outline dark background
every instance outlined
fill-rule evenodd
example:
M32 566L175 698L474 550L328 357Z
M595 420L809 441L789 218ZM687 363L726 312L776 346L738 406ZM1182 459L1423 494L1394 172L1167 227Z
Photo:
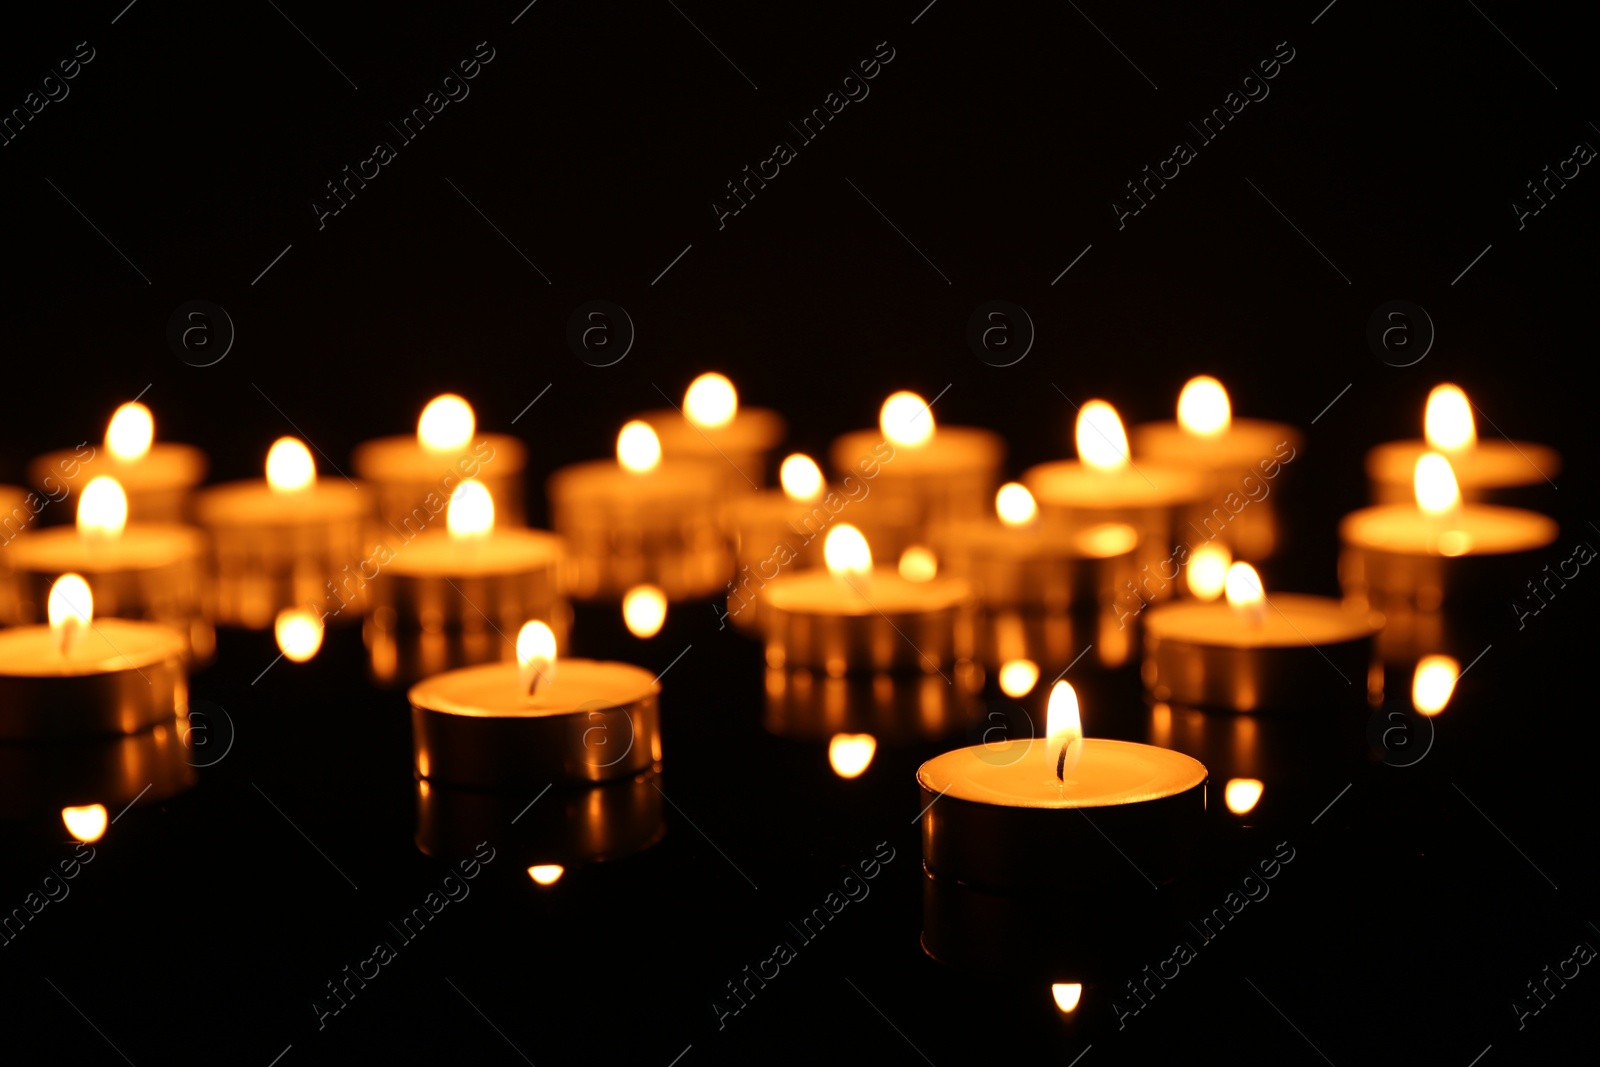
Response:
M574 3L408 6L138 2L61 5L9 16L0 107L12 109L82 40L96 56L0 155L7 277L0 341L11 390L0 442L0 478L16 483L33 454L100 436L111 409L145 389L162 438L204 446L217 479L257 475L267 444L296 427L341 468L356 442L410 429L423 402L448 389L472 399L484 430L517 432L530 447L530 519L543 522L542 479L562 464L608 453L619 424L713 368L791 420L789 446L820 455L836 433L869 425L891 389L938 395L937 419L1002 431L1012 473L1070 451L1073 399L1110 398L1130 423L1168 416L1183 380L1206 371L1228 383L1237 415L1279 418L1309 432L1284 502L1293 540L1265 572L1269 586L1335 593L1335 522L1365 499L1360 456L1375 442L1416 435L1430 385L1455 380L1481 408L1480 430L1554 445L1565 467L1531 499L1564 527L1552 565L1594 533L1588 375L1596 201L1587 167L1519 230L1512 200L1595 130L1588 44L1569 9L1490 4L1105 5ZM444 874L416 849L405 701L364 681L359 634L337 631L314 663L273 667L270 635L229 633L193 691L230 713L238 744L189 794L128 812L64 900L0 953L16 1061L185 1062L312 1062L456 1060L662 1063L908 1059L1031 1062L1133 1062L1212 1049L1278 1062L1432 1061L1541 1062L1577 1041L1600 985L1588 968L1520 1032L1509 1004L1524 982L1600 935L1591 868L1595 732L1587 709L1587 571L1519 632L1505 591L1486 591L1485 645L1422 764L1329 766L1305 776L1303 804L1218 829L1213 861L1190 892L1206 905L1281 839L1301 850L1267 900L1119 1032L1106 991L1168 951L1191 908L1166 902L1126 929L1125 953L1072 1028L1060 1025L1038 980L963 976L921 955L914 768L947 744L884 751L861 780L834 779L822 748L763 733L760 653L699 603L675 609L663 634L640 643L600 609L580 615L576 649L663 669L688 645L665 679L667 834L659 847L538 890L513 870L497 870L319 1032L308 1001ZM708 1001L881 840L898 850L874 891L719 1033ZM1110 204L1284 40L1295 59L1123 229ZM1027 358L997 369L967 348L968 316L991 298L1022 305L1038 331ZM622 305L638 332L625 360L596 369L568 349L567 319L590 298ZM1374 309L1400 298L1424 307L1438 335L1424 360L1397 369L1366 342ZM192 299L224 307L237 335L221 363L194 368L167 344L169 317ZM2 890L9 908L61 854L59 825L8 823ZM800 146L789 129L884 40L896 55L814 143ZM495 58L409 145L388 130L483 40ZM720 230L710 201L782 139L799 157ZM310 202L382 138L398 155L320 230ZM1143 736L1136 675L1106 677L1108 736Z

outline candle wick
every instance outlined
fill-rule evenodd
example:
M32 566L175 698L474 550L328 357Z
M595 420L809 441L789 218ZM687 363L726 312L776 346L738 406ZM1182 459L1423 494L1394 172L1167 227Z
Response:
M1059 782L1064 783L1065 764L1069 750L1075 739L1070 736L1063 744L1058 755L1056 766L1056 776Z

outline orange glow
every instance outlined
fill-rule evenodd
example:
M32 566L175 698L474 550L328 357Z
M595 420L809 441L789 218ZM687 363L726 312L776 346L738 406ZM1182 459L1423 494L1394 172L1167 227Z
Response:
M1435 715L1443 711L1449 702L1461 673L1459 662L1451 657L1443 655L1427 655L1419 661L1415 670L1412 689L1413 704L1417 711L1426 715Z
M307 662L316 655L322 644L324 633L322 622L314 612L300 608L288 608L280 611L276 617L274 627L276 642L284 656L292 662Z
M935 421L929 405L918 394L907 391L899 391L887 398L880 411L880 428L885 438L894 445L911 448L921 447L931 440L935 432Z
M730 424L737 414L738 404L737 392L732 382L726 377L717 373L707 373L699 376L690 384L684 396L683 413L690 422L699 427L709 429L719 428Z
M420 444L425 450L438 453L453 453L465 448L474 435L476 427L475 415L471 406L465 399L455 394L443 394L430 401L423 410L418 420L417 435Z
M1128 464L1128 442L1123 425L1115 409L1107 401L1091 400L1084 404L1078 415L1075 428L1075 441L1079 459L1087 466L1102 470L1115 470Z
M1051 774L1062 780L1075 768L1081 755L1083 734L1078 700L1074 689L1067 681L1057 681L1052 689L1047 706L1046 753Z
M1002 663L998 673L998 684L1004 694L1015 699L1019 699L1031 692L1039 679L1040 673L1038 665L1029 659L1017 659Z
M1054 983L1051 987L1052 996L1059 1011L1065 1014L1070 1014L1076 1011L1081 999L1083 987L1080 983Z
M316 479L315 465L310 452L304 443L293 437L282 437L273 443L268 452L266 460L266 479L271 489L281 492L291 492L304 490L313 485Z
M938 566L937 557L929 548L919 545L907 546L901 556L898 563L899 574L908 581L923 582L932 580L937 574Z
M527 870L529 875L534 882L541 886L548 886L553 884L564 875L564 866L556 864L530 866Z
M51 585L47 602L47 614L50 627L60 651L64 656L80 631L92 625L94 600L90 587L79 574L69 573L61 576Z
M126 525L128 516L128 502L124 489L113 477L97 476L89 481L81 492L76 517L76 526L81 535L111 538L120 537Z
M105 833L108 826L108 810L101 804L92 804L85 806L64 807L61 811L63 822L76 841L91 843L99 840Z
M618 435L616 447L618 462L624 469L637 474L643 474L655 469L661 463L661 448L658 436L649 424L639 420L633 420L624 425Z
M1231 407L1228 395L1221 382L1211 376L1199 376L1190 380L1181 391L1177 408L1178 421L1185 432L1203 437L1215 437L1227 432L1231 423Z
M667 599L663 591L655 586L646 584L633 587L623 596L622 609L625 624L630 633L639 638L649 638L655 636L663 627L667 612Z
M1012 482L1004 485L997 491L995 504L997 515L1002 523L1008 526L1020 526L1030 524L1036 519L1038 512L1036 501L1028 489L1019 483Z
M1433 388L1427 400L1424 419L1425 435L1429 448L1441 451L1458 451L1472 448L1476 442L1475 422L1469 400L1460 388L1452 384L1444 383Z
M787 498L797 502L810 502L822 495L824 484L822 472L818 466L810 457L797 452L786 458L780 468L780 481Z
M1419 509L1430 515L1445 516L1460 506L1460 495L1458 483L1448 459L1439 453L1429 452L1419 457L1414 470L1414 492Z
M1225 803L1229 811L1237 815L1243 815L1252 811L1257 804L1264 790L1264 785L1260 780L1244 778L1233 778L1226 783L1224 794Z
M475 479L469 479L461 482L454 490L446 510L448 536L454 539L483 537L492 533L495 521L495 505L491 494L487 487Z
M1107 558L1121 555L1132 550L1138 542L1138 532L1134 527L1120 523L1105 523L1086 528L1078 537L1079 545L1085 553L1096 558Z
M105 447L118 460L126 462L139 460L148 453L152 445L154 434L153 416L146 406L135 401L124 404L117 408L109 422L105 438Z
M1263 584L1257 571L1249 563L1235 562L1227 568L1225 580L1225 593L1228 604L1238 613L1258 620L1263 617L1265 597Z
M529 697L533 696L541 682L548 682L555 677L557 661L556 637L550 626L543 621L534 620L525 623L519 631L516 646L520 680Z
M829 759L831 767L838 776L848 779L860 776L870 764L875 754L877 743L871 734L850 734L842 733L832 736L829 745Z
M837 576L855 574L870 575L873 564L870 548L864 536L855 526L842 522L830 529L824 541L824 559L829 572Z
M1228 548L1215 542L1208 542L1193 553L1188 562L1186 579L1189 592L1198 599L1205 601L1214 601L1223 595L1228 572L1232 563L1231 553Z

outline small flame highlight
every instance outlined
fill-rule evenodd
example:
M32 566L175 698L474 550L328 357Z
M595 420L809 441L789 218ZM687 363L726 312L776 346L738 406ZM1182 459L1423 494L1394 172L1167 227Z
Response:
M1003 524L1013 527L1031 524L1037 518L1038 510L1035 499L1029 490L1019 483L1011 482L1000 487L996 495L995 503L997 515Z
M274 631L276 642L282 654L292 662L302 663L314 658L323 643L324 631L321 619L312 611L302 608L289 608L280 611L275 618Z
M854 525L842 523L833 527L826 536L824 544L824 556L826 567L830 573L839 576L854 574L869 575L873 565L870 548L863 534Z
M668 603L664 592L654 585L644 584L629 589L623 597L622 611L625 624L630 633L641 639L653 638L663 627L667 612Z
M94 602L92 591L83 577L73 572L61 576L51 585L47 601L47 614L49 625L61 654L65 655L81 631L92 625Z
M1051 987L1052 996L1059 1011L1063 1014L1073 1014L1079 1006L1083 990L1082 983L1053 983Z
M907 546L901 555L898 564L898 573L906 580L919 583L930 581L937 575L938 567L937 557L929 548L919 545Z
M436 453L453 453L464 449L474 436L476 425L475 414L470 404L461 396L454 394L444 394L435 398L426 405L419 418L417 428L418 441L425 450Z
M930 407L918 394L907 391L899 391L889 396L881 407L879 424L884 437L893 444L901 447L916 448L926 445L935 433L935 421Z
M683 404L683 414L695 426L707 429L721 428L731 423L737 414L738 406L737 392L732 382L720 373L705 373L693 380L685 394Z
M1463 390L1454 384L1444 383L1432 388L1426 403L1424 420L1425 436L1429 448L1441 451L1457 451L1472 448L1476 442L1475 421L1470 403Z
M780 468L780 481L784 492L789 499L796 502L810 502L822 495L824 484L822 472L819 467L810 457L800 453L787 456Z
M1009 660L1002 664L998 673L998 683L1001 690L1005 695L1014 699L1019 699L1032 691L1040 676L1040 670L1036 663L1027 659Z
M1233 778L1226 783L1224 794L1225 803L1229 811L1237 815L1247 814L1254 809L1263 793L1265 785L1260 780L1245 778Z
M549 886L558 881L564 875L564 866L557 864L532 865L526 869L531 879L540 886Z
M871 734L852 734L843 733L832 736L829 745L829 763L838 776L848 779L860 776L868 767L874 757L877 745L876 739Z
M540 685L552 681L556 673L557 653L555 635L550 626L543 621L535 620L525 623L518 633L516 650L519 667L519 678L527 694L532 697Z
M1103 470L1115 470L1129 464L1128 442L1123 425L1114 407L1105 401L1096 399L1086 402L1078 413L1075 429L1075 439L1078 456L1083 463L1093 468Z
M105 446L115 459L126 462L139 460L147 454L152 446L154 435L153 415L146 406L136 401L123 404L117 408L109 422L105 437Z
M316 482L315 464L309 450L304 443L294 437L282 437L273 443L268 452L266 460L266 478L271 490L282 492L293 492L305 490Z
M1046 752L1051 773L1061 782L1075 768L1081 755L1083 734L1078 700L1074 688L1067 681L1057 681L1051 691L1047 707Z
M618 435L616 447L618 462L624 469L637 474L643 474L655 469L661 463L661 446L657 434L649 424L639 420L633 420L624 425Z
M108 828L108 811L101 803L83 806L74 806L64 807L61 811L63 823L75 839L84 843L92 843L101 839Z
M485 537L493 532L495 521L495 505L491 494L487 487L475 479L469 479L461 482L453 492L446 510L448 536L455 538Z
M1185 432L1203 437L1215 437L1227 432L1231 424L1231 406L1227 392L1219 380L1209 376L1197 376L1185 384L1178 400L1177 415L1180 426Z
M1429 452L1418 458L1414 471L1414 492L1419 509L1429 515L1446 516L1460 505L1460 495L1458 483L1448 459L1439 453Z
M128 517L128 499L118 480L107 476L97 476L89 481L81 492L76 518L77 531L82 535L115 538L123 533Z
M1459 662L1451 657L1443 655L1427 655L1419 661L1415 670L1412 689L1412 699L1415 710L1424 715L1438 715L1448 705L1461 672Z
M1229 548L1216 542L1208 542L1195 551L1188 561L1186 579L1188 590L1195 597L1203 601L1214 601L1223 595L1228 572L1233 561Z
M1258 572L1248 563L1236 562L1228 566L1224 582L1226 599L1232 609L1257 621L1263 617L1265 602L1264 588Z

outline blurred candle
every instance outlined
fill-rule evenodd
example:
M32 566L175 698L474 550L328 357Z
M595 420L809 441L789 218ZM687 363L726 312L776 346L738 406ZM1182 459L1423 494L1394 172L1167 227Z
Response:
M117 407L108 423L104 439L99 449L85 441L76 449L53 452L36 458L29 467L29 479L50 501L63 501L93 477L113 477L127 493L130 522L176 524L189 521L193 490L204 480L207 469L206 454L191 446L156 440L154 416L147 406L135 400Z
M786 431L785 420L774 410L741 406L735 386L726 376L715 372L698 375L686 389L681 408L650 411L641 416L659 438L663 458L696 460L710 464L723 476L729 493L745 493L766 485L767 456L782 440Z

